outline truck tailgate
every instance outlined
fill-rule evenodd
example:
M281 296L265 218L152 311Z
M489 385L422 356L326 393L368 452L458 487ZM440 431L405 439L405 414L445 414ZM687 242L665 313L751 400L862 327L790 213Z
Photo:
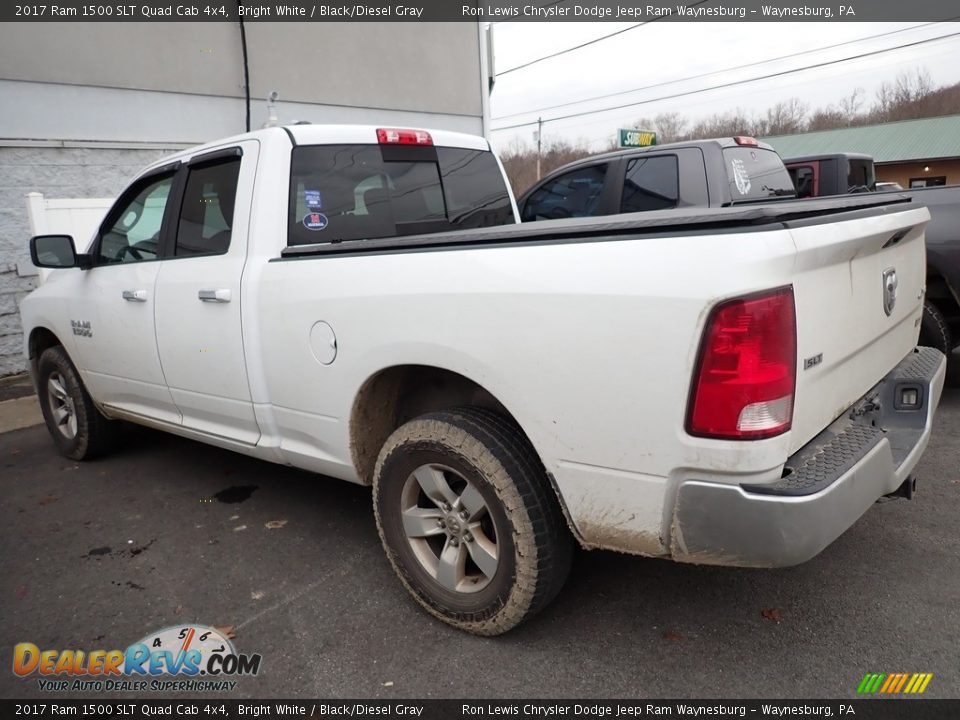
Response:
M799 449L839 416L891 370L916 345L922 311L925 276L925 253L923 231L930 217L926 208L906 209L891 207L885 214L847 219L835 216L827 223L810 220L787 221L797 249L793 279L797 322L797 381L791 438L791 453Z

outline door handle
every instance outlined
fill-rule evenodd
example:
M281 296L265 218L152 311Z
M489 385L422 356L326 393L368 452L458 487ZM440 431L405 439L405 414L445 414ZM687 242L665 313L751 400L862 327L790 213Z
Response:
M198 298L204 302L229 303L233 297L230 289L203 289L198 292Z
M127 301L138 302L147 302L147 290L122 290L122 298Z

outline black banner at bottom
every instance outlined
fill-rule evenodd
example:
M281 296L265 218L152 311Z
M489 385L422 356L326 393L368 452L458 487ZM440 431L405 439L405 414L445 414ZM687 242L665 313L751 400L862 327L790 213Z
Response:
M34 701L0 700L0 718L34 717L137 718L163 717L204 719L211 718L359 718L439 720L467 720L512 718L537 719L574 718L578 720L650 718L707 718L712 719L749 718L855 718L859 720L899 720L960 718L960 700L908 699L805 700L799 701L763 700L583 700L578 701L536 700L229 700L215 698L206 700L118 700L114 701L73 699Z

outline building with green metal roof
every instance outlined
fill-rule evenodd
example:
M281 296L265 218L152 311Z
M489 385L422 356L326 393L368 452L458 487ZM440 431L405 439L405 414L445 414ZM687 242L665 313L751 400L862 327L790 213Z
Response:
M785 158L821 154L848 152L869 154L875 158L877 181L898 182L903 188L948 184L960 184L960 115L937 117L762 138L771 145Z

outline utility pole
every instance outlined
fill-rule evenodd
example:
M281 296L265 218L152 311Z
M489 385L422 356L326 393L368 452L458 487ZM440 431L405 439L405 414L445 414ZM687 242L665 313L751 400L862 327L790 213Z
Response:
M537 123L537 130L535 134L535 138L537 145L537 161L536 168L537 180L541 180L541 158L542 136L542 128L543 122L542 117L539 117Z

